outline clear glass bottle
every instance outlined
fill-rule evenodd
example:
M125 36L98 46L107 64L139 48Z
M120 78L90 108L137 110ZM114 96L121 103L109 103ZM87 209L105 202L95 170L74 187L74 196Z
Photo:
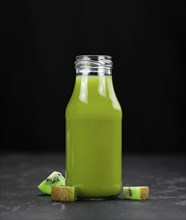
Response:
M100 55L82 55L76 57L75 68L76 66L76 78L74 90L66 109L66 185L77 186L78 192L78 196L84 198L90 198L109 197L118 195L120 193L122 186L122 111L114 91L111 72L112 70L112 60L110 56Z

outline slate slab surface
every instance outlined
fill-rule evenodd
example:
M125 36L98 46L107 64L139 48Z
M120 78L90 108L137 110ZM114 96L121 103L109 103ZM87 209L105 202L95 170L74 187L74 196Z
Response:
M133 155L131 154L123 156L123 185L148 185L150 188L150 198L145 201L128 201L120 199L104 200L77 201L73 203L62 203L52 202L50 196L44 195L37 190L37 185L54 170L61 171L64 175L65 165L64 154L60 153L56 154L27 154L21 153L13 154L7 153L1 155L0 160L1 164L0 193L1 204L0 205L0 220L10 220L43 220L84 219L119 219L126 220L134 219L163 220L167 219L182 220L186 220L186 171L185 156L180 156L172 155L167 156L163 155Z

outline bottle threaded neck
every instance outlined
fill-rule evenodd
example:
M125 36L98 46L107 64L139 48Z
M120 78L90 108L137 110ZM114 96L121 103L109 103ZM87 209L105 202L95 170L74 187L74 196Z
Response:
M83 74L89 75L90 74L97 75L95 74L100 74L111 75L111 71L113 66L112 58L111 56L103 55L78 55L80 56L76 56L75 67L76 69L76 73L80 75Z

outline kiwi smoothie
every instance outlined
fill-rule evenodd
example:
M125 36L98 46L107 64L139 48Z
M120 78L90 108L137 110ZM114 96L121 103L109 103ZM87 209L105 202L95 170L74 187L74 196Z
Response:
M78 193L78 197L87 198L106 197L115 196L120 193L122 186L122 164L121 129L122 111L114 91L111 75L106 75L102 74L94 75L85 74L83 75L77 75L74 90L70 100L66 109L66 185L77 186Z

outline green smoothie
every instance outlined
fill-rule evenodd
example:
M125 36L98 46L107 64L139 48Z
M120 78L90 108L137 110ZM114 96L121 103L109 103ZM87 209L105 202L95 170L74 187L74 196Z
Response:
M112 76L104 75L86 75L76 76L76 80L74 90L71 98L66 109L66 185L77 186L78 192L78 196L83 198L90 197L104 197L115 196L120 193L122 186L122 144L121 129L122 111L114 91L112 80Z

